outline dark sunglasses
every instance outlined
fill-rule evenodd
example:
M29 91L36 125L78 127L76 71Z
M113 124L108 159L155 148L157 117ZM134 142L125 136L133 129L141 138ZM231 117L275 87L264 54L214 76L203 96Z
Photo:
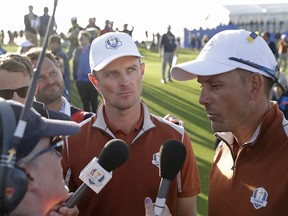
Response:
M259 65L253 62L251 62L247 60L242 59L234 57L230 57L229 59L235 61L248 65L255 68L263 71L270 75L273 79L275 83L276 82L277 84L279 77L279 68L278 66L274 69L276 70L271 69L261 65Z
M22 98L26 98L26 97L28 90L29 86L25 86L17 89L4 89L0 90L0 97L1 97L7 100L12 99L14 92L16 92L18 96Z
M45 153L52 151L56 154L57 157L61 158L62 156L63 150L63 146L64 142L62 138L59 136L54 137L50 138L50 146L34 154L24 158L17 163L20 164L26 163L33 160L39 156Z

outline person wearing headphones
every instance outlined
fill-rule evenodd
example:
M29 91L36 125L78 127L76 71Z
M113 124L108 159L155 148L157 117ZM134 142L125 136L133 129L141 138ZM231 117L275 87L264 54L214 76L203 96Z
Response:
M61 157L63 141L61 135L69 135L76 134L79 130L79 125L72 121L65 121L49 119L43 117L32 108L28 109L26 125L24 133L16 147L11 145L14 132L19 121L24 105L18 102L11 100L5 100L1 98L0 103L1 125L0 129L1 139L1 157L0 176L1 180L0 191L6 194L1 194L0 215L10 214L11 216L22 215L36 215L40 216L49 215L54 215L77 216L79 212L77 207L72 208L60 207L70 196L67 189L64 184L61 165ZM16 165L8 159L14 156Z

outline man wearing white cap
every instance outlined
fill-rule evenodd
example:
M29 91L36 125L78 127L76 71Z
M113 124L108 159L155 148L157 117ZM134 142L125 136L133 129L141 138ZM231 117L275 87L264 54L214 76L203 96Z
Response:
M69 151L65 149L62 162L64 174L71 172L71 178L69 182L69 190L74 191L83 183L78 177L80 173L93 157L97 156L108 141L114 138L121 139L129 145L130 155L128 161L113 173L113 177L102 191L98 194L89 189L78 203L80 215L90 216L99 215L136 216L146 215L143 202L146 196L150 197L155 201L161 179L159 175L159 150L162 144L171 139L177 140L183 143L186 148L187 154L184 164L174 181L171 181L166 203L170 210L172 215L192 216L197 214L196 207L196 197L200 192L200 180L197 166L190 139L187 133L182 126L176 125L150 113L146 104L140 99L142 91L142 81L144 77L145 63L141 62L142 57L138 50L136 45L131 36L125 33L111 32L95 38L91 45L90 56L91 72L88 77L95 87L103 95L103 100L99 105L95 116L83 122L79 134L68 137Z
M284 215L288 210L287 200L288 196L288 175L287 171L288 163L288 141L287 137L288 131L288 123L279 109L277 103L269 101L270 92L273 84L277 82L279 74L277 63L273 54L265 41L255 33L242 30L227 30L219 33L209 40L199 55L195 60L177 65L170 70L174 79L183 81L196 78L201 85L199 103L205 107L205 111L217 138L222 139L215 152L214 161L211 168L208 202L210 216L267 215Z
M22 42L19 46L17 50L17 53L20 54L24 54L28 51L33 47L35 47L35 45L28 40L26 40Z

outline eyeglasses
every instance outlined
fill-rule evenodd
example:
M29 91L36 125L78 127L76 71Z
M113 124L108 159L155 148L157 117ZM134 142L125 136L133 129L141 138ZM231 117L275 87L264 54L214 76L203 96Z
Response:
M0 97L1 97L7 100L12 99L14 92L15 92L22 98L26 98L26 97L28 90L29 86L25 86L17 89L4 89L0 90Z
M52 151L56 154L57 157L61 158L62 156L63 150L63 146L64 142L60 136L55 136L57 137L52 137L50 140L50 146L42 150L35 154L29 155L26 157L20 160L19 160L18 164L23 164L29 162L33 160L39 156L45 153Z
M276 70L271 69L261 65L259 65L255 63L248 60L246 60L234 57L230 57L229 59L235 61L248 65L257 69L261 70L265 72L273 78L276 83L278 82L279 76L280 74L278 65L275 69Z

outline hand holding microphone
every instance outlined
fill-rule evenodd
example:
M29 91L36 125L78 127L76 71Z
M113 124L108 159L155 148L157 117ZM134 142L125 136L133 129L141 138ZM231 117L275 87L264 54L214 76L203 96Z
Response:
M128 158L130 153L128 145L123 141L119 139L113 139L106 143L100 154L99 159L95 157L91 160L89 164L82 170L79 177L83 182L82 184L76 191L72 196L64 205L64 207L72 207L77 204L81 197L83 196L89 186L95 193L99 193L112 177L112 171L120 166L125 162L126 162Z
M154 212L156 216L161 215L162 212L165 206L166 199L170 184L175 178L178 172L179 172L183 165L186 158L186 149L184 145L185 144L183 144L177 140L169 140L163 144L160 149L160 172L161 180L156 200L154 206Z
M145 211L145 216L155 216L154 209L154 203L152 203L152 201L150 197L146 197L144 201ZM161 212L161 216L172 216L170 212L168 207L165 204L165 206L162 213Z

